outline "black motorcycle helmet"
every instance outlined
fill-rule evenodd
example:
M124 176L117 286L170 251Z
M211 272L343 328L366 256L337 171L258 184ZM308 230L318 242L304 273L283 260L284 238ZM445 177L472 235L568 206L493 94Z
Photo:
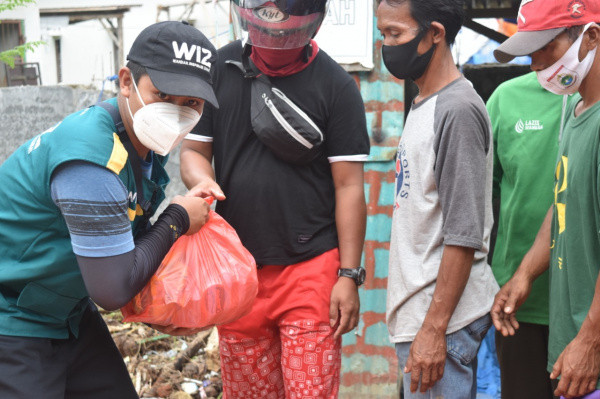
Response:
M307 45L316 34L326 14L329 0L231 0L234 30L236 37L240 39L245 43L253 46L274 49L286 49L299 48Z

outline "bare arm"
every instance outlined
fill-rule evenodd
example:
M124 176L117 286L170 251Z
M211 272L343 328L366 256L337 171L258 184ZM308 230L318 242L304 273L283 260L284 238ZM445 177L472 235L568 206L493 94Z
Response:
M445 335L448 324L461 297L469 277L474 257L474 249L465 247L455 246L445 246L444 248L436 284L431 303L423 323L423 327L431 328Z
M364 189L363 163L357 162L336 162L331 165L335 187L336 203L336 222L340 251L341 267L354 268L359 267L363 248L366 226L366 207Z
M212 159L212 143L208 142L201 142L190 140L184 140L180 152L180 170L183 182L189 190L187 196L196 196L205 197L212 196L219 200L224 200L225 196L215 180L215 174L211 163Z
M594 296L589 310L576 337L569 343L560 355L555 363L550 377L554 379L560 377L560 381L554 393L556 396L575 397L580 397L596 389L600 372L600 334L597 333L600 329L600 275L596 282Z
M469 277L474 257L474 248L446 245L444 248L436 284L431 303L421 328L417 334L411 346L404 373L411 373L411 392L416 392L421 379L421 392L425 392L433 386L443 375L446 356L446 329L463 292Z
M335 186L336 204L336 209L335 213L339 244L341 268L355 268L359 266L364 243L366 224L366 206L364 192L364 186L363 163L355 162L335 162L331 164L333 178ZM360 304L357 287L353 280L341 276L332 289L330 307L330 323L332 327L339 322L335 335L337 337L355 328L358 323Z
M546 215L532 246L523 259L516 273L522 274L533 281L542 274L549 268L551 241L551 230L553 206L551 206Z
M519 267L513 276L501 289L496 295L491 311L492 320L497 330L505 336L514 335L516 329L518 329L519 325L516 319L516 312L528 297L534 280L547 270L549 266L551 242L551 230L553 207L550 207L540 228L532 246L523 259Z

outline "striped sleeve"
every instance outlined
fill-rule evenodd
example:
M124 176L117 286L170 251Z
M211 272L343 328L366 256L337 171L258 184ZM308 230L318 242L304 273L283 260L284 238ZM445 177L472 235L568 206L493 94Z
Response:
M105 168L91 163L80 161L72 161L59 166L52 176L51 183L52 197L64 218L69 230L74 253L81 256L94 257L116 256L134 250L134 244L130 222L127 215L128 204L126 188L117 175Z

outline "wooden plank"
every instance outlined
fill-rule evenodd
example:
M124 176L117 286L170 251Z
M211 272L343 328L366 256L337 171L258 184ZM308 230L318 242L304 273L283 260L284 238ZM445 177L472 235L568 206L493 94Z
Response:
M124 12L128 11L133 7L139 6L142 4L133 4L135 5L121 6L92 7L88 7L82 8L83 7L73 8L50 8L40 9L40 15L44 16L49 15L64 15L76 13L95 13L118 12Z

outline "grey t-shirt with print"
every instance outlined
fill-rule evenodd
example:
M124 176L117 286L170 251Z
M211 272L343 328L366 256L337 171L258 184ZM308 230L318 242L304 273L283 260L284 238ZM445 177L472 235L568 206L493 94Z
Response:
M491 200L493 156L491 127L484 103L466 79L459 78L431 96L412 107L407 119L398 148L396 167L396 185L392 227L387 298L387 324L392 342L411 342L420 329L431 302L445 244L475 249L475 256L469 279L448 326L447 333L455 332L489 312L498 287L491 270L486 261L492 220Z

